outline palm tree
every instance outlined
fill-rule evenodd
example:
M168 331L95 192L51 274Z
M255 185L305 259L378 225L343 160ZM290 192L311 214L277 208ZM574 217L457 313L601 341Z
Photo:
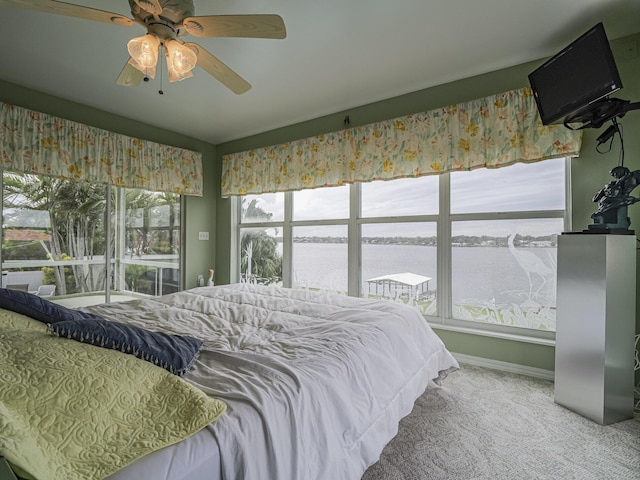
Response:
M275 238L269 235L263 230L245 230L242 236L241 243L241 270L248 281L257 281L268 284L272 283L276 283L282 280L282 259L277 250L277 242ZM267 221L271 219L272 213L266 212L257 205L257 200L255 199L245 206L246 199L243 199L243 218L259 219Z
M106 187L102 185L67 181L51 177L24 174L4 173L4 207L48 212L51 232L51 257L55 260L66 258L79 259L92 258L97 251L104 252L104 219ZM65 294L70 289L76 292L93 291L104 281L104 274L96 276L96 272L87 265L72 265L68 267L56 265L52 267L58 294ZM72 277L65 275L65 267L73 272Z
M105 237L104 220L107 190L105 185L87 184L76 182L63 182L58 189L58 195L56 207L62 211L54 214L58 219L59 232L62 238L60 243L64 245L66 253L73 259L93 259L96 253L104 255L105 251ZM79 265L72 265L76 292L94 291L102 287L104 280L104 268L100 268L99 273L90 265L86 263Z
M129 252L131 257L154 253L179 254L180 243L179 230L179 208L180 196L172 193L151 192L139 189L109 189L106 185L77 182L27 174L4 173L4 208L6 213L12 209L47 212L51 234L50 258L54 260L93 260L96 255L103 256L107 255L106 220L116 225L117 215L124 219L123 255ZM100 263L80 262L72 265L51 265L43 269L56 285L58 294L98 291L105 288L106 264ZM117 205L116 192L124 192L124 212L113 207L110 220L106 218L106 198L111 191L111 205ZM117 227L112 230L111 246L115 248ZM109 255L114 259L116 252L113 248Z
M131 257L140 257L145 254L160 253L168 253L179 254L179 213L173 206L179 205L180 195L164 192L152 192L139 189L127 189L125 201L126 215L126 247ZM154 214L156 217L167 216L161 220L165 223L160 227L153 228L151 218ZM168 231L168 238L159 238L158 234L166 233ZM135 214L137 210L142 214L142 218ZM165 213L160 209L166 209Z
M247 231L242 235L241 246L241 270L248 277L247 280L255 280L261 283L271 284L281 281L282 277L282 261L280 256L277 252L277 244L276 239L270 236L264 231Z

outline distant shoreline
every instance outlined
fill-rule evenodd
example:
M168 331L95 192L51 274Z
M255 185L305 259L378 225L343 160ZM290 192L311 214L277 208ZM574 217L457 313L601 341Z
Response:
M437 246L436 236L430 237L362 237L362 245L404 245ZM474 236L452 236L451 245L455 247L508 247L508 241L506 237ZM557 235L550 235L537 237L531 236L522 236L518 235L514 241L514 246L518 248L553 248L557 247ZM341 244L346 244L348 241L347 237L298 236L293 238L293 243ZM276 242L282 242L282 237L276 237Z

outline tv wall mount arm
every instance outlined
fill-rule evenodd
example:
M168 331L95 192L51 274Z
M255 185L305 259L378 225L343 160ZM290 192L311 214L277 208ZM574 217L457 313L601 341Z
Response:
M564 126L572 130L578 130L586 128L600 128L604 123L617 117L622 117L629 111L640 109L640 102L633 102L616 98L605 98L594 102L572 115L567 116L564 120ZM583 124L577 128L570 124L581 123Z

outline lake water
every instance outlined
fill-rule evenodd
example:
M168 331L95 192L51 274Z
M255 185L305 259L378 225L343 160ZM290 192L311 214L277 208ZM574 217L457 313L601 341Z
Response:
M526 304L530 305L555 306L556 248L518 248L513 251L504 247L452 247L452 264L453 304L462 303L481 306L496 305L500 307ZM301 287L306 286L344 292L347 288L347 244L295 243L293 248L294 286ZM428 286L429 290L437 289L436 247L409 245L366 245L362 245L362 292L368 292L367 279L389 274L409 272L432 278Z

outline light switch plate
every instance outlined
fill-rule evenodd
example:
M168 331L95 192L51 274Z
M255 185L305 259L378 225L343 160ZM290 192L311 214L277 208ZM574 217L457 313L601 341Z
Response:
M198 240L209 240L209 232L199 232Z

